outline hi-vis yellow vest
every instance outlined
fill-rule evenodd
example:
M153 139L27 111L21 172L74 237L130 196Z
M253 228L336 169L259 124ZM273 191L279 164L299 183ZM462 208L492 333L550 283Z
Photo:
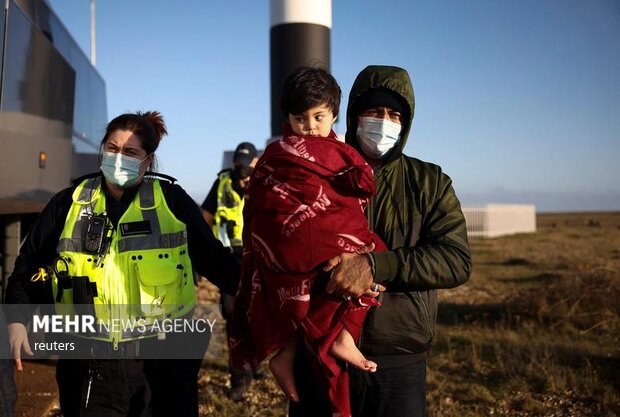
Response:
M126 320L142 320L147 326L155 321L184 317L192 311L195 305L193 273L188 251L186 226L174 216L167 205L158 180L144 179L136 196L120 219L117 228L113 230L109 250L97 267L94 255L84 251L84 242L89 215L105 213L106 208L105 195L101 188L101 176L83 181L73 192L73 203L69 211L57 248L58 254L67 261L69 277L87 276L91 282L96 284L97 295L94 299L94 308L97 321ZM115 346L120 342L145 338L145 332L139 333L134 328L109 331L88 337L113 342ZM55 310L60 314L70 312L73 302L72 289L63 289ZM142 232L127 233L132 223L142 225ZM52 280L53 296L58 297L58 281L55 275ZM107 219L108 227L113 227Z
M214 217L215 221L213 228L213 234L226 246L242 246L243 213L244 199L233 188L233 184L230 170L219 174L219 184L217 192L217 209ZM226 232L227 229L225 223L227 221L234 221L233 236L228 236Z

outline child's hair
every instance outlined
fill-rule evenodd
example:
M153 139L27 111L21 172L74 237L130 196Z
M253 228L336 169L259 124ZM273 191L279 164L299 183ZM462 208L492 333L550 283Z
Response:
M293 72L287 77L282 86L280 106L285 118L290 114L296 115L301 114L311 108L318 106L324 105L330 109L335 117L338 116L341 97L341 91L340 87L332 75L322 68L317 68L302 66Z

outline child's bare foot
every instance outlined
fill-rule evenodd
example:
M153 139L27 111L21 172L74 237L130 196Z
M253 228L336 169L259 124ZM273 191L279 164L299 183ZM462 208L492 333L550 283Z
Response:
M377 364L372 361L366 359L356 346L352 336L347 329L343 329L333 343L330 349L330 353L335 357L344 361L345 361L359 369L370 372L376 372L377 368Z
M294 345L292 351L285 346L270 360L269 365L271 371L276 381L282 390L287 396L291 400L296 402L299 401L298 395L295 384L293 371L294 357L295 350Z

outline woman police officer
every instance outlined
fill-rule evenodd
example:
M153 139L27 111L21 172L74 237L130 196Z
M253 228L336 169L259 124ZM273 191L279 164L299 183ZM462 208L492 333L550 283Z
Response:
M236 290L239 264L213 235L195 203L180 186L153 178L145 178L145 171L155 166L155 151L167 131L161 113L150 112L119 115L109 123L102 141L101 174L84 177L80 183L55 195L45 208L22 247L7 289L7 305L46 302L55 296L56 304L78 304L77 278L84 278L94 307L110 304L131 304L133 309L146 305L155 306L169 318L190 315L195 303L192 269L209 278L223 291L234 294ZM92 415L120 416L165 415L198 415L197 396L197 375L201 360L158 360L118 359L97 361L97 381L92 383L92 360L59 359L56 372L61 408L65 416ZM21 370L21 351L32 354L24 325L29 320L23 309L8 309L7 316L10 343L17 368ZM30 280L40 267L56 264L60 258L67 271L69 285L63 285L58 272L52 280L52 292L47 285L47 300L37 299L37 287ZM132 335L111 332L104 337L103 346L131 346L135 341ZM116 309L109 309L107 318L113 317Z

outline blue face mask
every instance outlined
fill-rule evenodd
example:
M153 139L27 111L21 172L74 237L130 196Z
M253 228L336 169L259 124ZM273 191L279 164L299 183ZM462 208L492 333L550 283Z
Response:
M136 184L141 179L140 169L140 165L146 158L142 160L126 156L120 153L116 153L104 152L103 154L100 168L107 181L111 184L122 188L126 188Z
M365 155L374 159L380 159L386 155L398 142L400 138L401 125L386 119L382 119L369 117L360 117L357 131L357 138L361 148Z

